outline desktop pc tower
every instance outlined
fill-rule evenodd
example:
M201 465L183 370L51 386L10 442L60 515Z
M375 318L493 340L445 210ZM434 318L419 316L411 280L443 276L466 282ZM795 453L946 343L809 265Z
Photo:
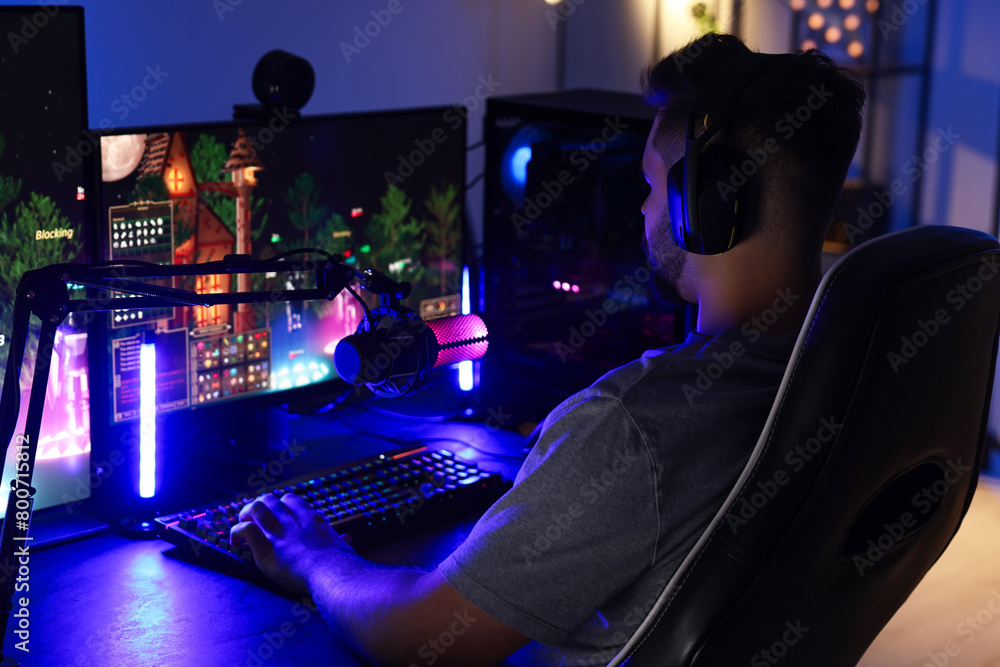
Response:
M482 364L481 401L509 418L508 426L523 422L539 422L558 403L614 368L638 358L644 350L679 343L693 315L688 309L660 303L651 290L651 276L640 246L645 224L640 208L649 190L640 170L644 147L655 113L638 95L584 89L489 99L485 116L484 139L486 145L483 302L491 324L491 351Z

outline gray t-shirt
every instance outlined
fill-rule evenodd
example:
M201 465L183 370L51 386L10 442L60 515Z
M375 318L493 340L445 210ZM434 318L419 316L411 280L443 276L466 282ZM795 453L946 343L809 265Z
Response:
M636 628L725 499L743 469L763 427L794 344L793 335L770 336L755 330L728 329L711 338L692 332L681 345L646 352L640 359L616 369L562 403L546 418L538 442L519 471L513 487L484 514L466 541L439 566L442 575L462 595L512 628L553 649L537 647L531 664L606 665Z

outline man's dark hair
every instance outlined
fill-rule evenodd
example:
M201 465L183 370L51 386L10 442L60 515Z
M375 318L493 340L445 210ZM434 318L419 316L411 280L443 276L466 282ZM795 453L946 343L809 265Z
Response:
M816 228L802 230L804 240L821 240L830 221L860 137L865 94L858 76L849 70L836 67L829 57L813 49L767 64L742 91L730 114L726 129L717 137L741 173L756 172L750 182L749 235L759 232L773 239L785 232L771 224L757 224L775 218L816 221ZM687 114L699 90L723 64L752 51L735 36L709 33L667 56L644 72L642 84L647 101L657 109L660 122L652 142L664 158L671 147L684 146ZM761 167L742 169L752 150L760 158L762 150L767 157Z

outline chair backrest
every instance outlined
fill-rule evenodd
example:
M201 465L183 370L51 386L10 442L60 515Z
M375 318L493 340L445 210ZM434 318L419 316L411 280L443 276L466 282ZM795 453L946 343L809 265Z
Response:
M1000 244L988 234L955 227L924 226L877 238L854 249L829 270L816 293L764 429L740 479L704 534L668 583L649 614L610 665L667 667L777 664L838 666L855 665L872 641L947 547L972 500L982 457L1000 324Z

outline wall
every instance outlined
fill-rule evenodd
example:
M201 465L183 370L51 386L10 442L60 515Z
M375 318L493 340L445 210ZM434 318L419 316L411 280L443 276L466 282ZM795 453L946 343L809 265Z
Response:
M465 99L473 109L469 119L469 144L481 139L483 105L476 95L487 91L482 81L490 82L496 96L553 89L555 82L555 31L545 13L550 8L541 0L381 0L342 2L309 0L179 0L172 2L110 2L106 0L83 0L86 26L90 125L120 127L231 119L233 103L256 103L251 87L252 70L261 56L271 49L282 49L308 59L316 71L316 90L304 113L315 114L461 103ZM477 240L481 237L482 183L470 189L467 206ZM483 149L469 152L469 179L482 170ZM358 36L367 27L375 37ZM386 25L370 23L377 17Z
M930 138L941 128L958 137L951 149L940 152L934 162L926 169L922 216L922 223L959 225L995 233L996 227L998 120L1000 112L1000 42L996 38L1000 25L1000 5L990 0L966 0L962 2L939 1L935 33L936 43L932 83L932 99L927 129ZM995 442L1000 436L1000 372L994 379L994 398L990 412L989 435ZM1000 461L994 460L993 473L1000 471Z
M631 92L639 91L640 73L651 63L699 35L697 24L691 15L692 0L565 0L574 5L574 11L569 17L567 29L567 87L594 87ZM731 2L727 0L706 0L706 4L718 14L722 30L729 27Z
M997 128L1000 103L1000 41L995 38L1000 28L1000 4L990 0L966 0L962 2L948 2L939 0L935 32L936 40L932 82L932 98L927 128L928 139L932 139L939 128L959 136L951 150L944 151L926 171L922 215L922 223L961 225L994 233L997 224L994 217L997 177Z

